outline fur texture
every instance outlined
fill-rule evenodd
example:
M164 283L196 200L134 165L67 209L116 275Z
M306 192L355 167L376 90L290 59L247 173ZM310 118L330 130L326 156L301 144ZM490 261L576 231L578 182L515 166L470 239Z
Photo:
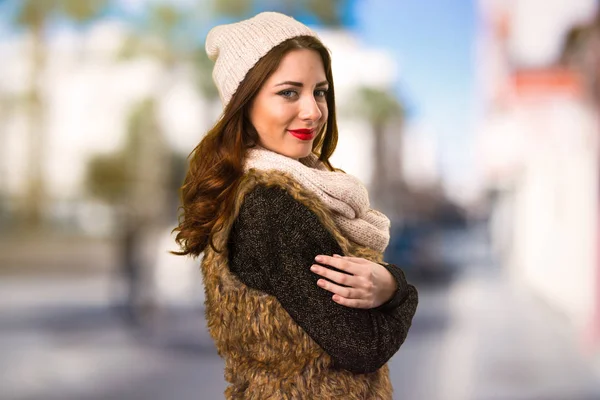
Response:
M336 239L346 255L365 258L375 262L382 262L382 254L371 249L357 245L342 235L331 217L330 212L314 194L308 191L284 173L273 171L258 172L253 170L245 175L238 190L234 211L224 229L215 236L215 246L225 250L221 253L214 252L209 246L205 252L202 267L206 298L206 315L209 332L215 342L219 355L225 359L225 378L230 384L225 393L226 399L341 399L356 400L392 398L392 389L387 364L375 372L368 374L355 374L345 370L331 369L332 360L292 319L275 297L248 287L229 271L226 241L246 195L258 184L281 187L316 214L323 225Z

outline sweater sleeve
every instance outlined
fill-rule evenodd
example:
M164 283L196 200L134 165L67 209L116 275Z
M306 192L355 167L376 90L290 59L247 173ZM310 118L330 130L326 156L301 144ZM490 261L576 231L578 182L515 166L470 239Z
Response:
M392 310L396 308L401 305L404 301L409 292L407 287L408 283L407 282L403 271L395 265L391 264L383 263L379 263L383 266L389 271L394 278L397 284L397 288L392 298L385 303L376 308L378 310Z
M258 185L246 198L230 234L229 247L229 268L246 284L276 297L282 306L296 323L331 356L335 366L356 373L374 372L386 363L398 350L406 338L417 307L418 297L416 289L404 281L398 288L405 292L393 299L401 299L395 307L380 309L359 309L346 307L333 302L331 293L317 286L318 276L309 270L317 254L342 254L341 248L335 239L322 225L315 214L281 188Z

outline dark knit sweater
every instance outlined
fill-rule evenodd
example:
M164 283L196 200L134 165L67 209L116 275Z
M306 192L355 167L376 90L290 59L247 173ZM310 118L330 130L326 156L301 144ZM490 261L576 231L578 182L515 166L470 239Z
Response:
M339 244L314 213L281 187L259 185L247 194L231 230L228 243L229 269L246 285L274 296L297 324L330 355L334 363L333 367L345 369L354 373L369 373L378 370L396 353L406 338L417 306L418 298L416 289L407 282L401 270L395 266L382 263L396 279L398 288L393 298L387 303L375 309L356 309L337 304L331 298L332 294L316 285L319 276L309 270L317 254L345 254Z

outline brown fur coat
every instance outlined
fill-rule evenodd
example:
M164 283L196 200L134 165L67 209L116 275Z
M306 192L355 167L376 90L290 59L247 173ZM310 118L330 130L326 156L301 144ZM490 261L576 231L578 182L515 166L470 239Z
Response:
M358 374L341 369L332 369L332 359L290 316L275 297L247 286L231 273L228 266L227 242L231 228L247 195L259 184L283 188L296 199L315 213L324 227L334 236L346 255L365 258L375 262L382 262L382 254L348 241L340 232L331 218L330 213L316 197L284 173L272 171L262 172L252 170L243 178L237 193L234 211L224 229L215 236L214 243L218 249L226 249L220 254L208 246L201 263L206 295L206 315L209 331L215 342L219 355L225 359L225 379L232 384L225 391L226 399L356 399L392 399L392 391L387 364L372 373Z

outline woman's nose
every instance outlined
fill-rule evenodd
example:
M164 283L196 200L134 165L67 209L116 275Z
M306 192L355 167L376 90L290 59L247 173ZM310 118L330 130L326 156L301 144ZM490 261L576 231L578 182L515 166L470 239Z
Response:
M315 121L319 120L322 116L322 113L315 99L308 96L302 101L301 106L300 114L299 116L302 120Z

